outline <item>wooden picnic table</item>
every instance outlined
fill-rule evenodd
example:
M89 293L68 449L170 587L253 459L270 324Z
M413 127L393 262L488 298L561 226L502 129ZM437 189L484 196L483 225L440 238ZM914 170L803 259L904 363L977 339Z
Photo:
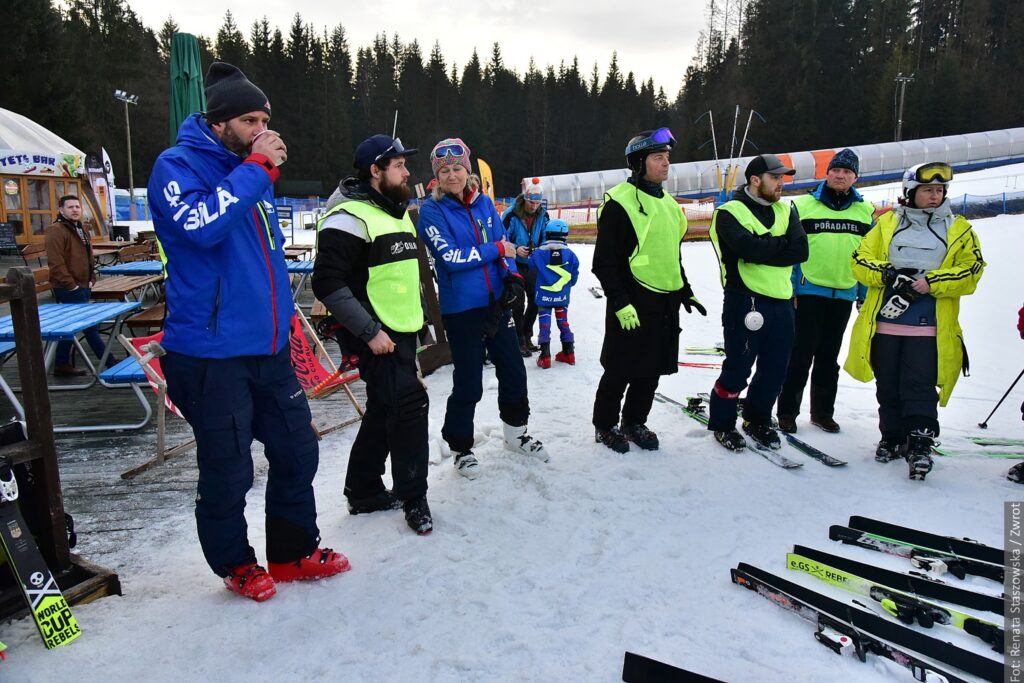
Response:
M135 261L113 265L100 267L97 271L103 275L114 275L149 276L162 275L163 271L163 264L159 261L147 260L149 261Z
M118 250L127 246L131 246L133 242L124 241L102 240L94 240L90 242L94 250L98 248L108 250Z
M293 244L285 247L285 258L289 260L305 260L309 256L310 256L314 249L314 245L297 245Z
M91 290L91 298L99 300L113 300L126 301L137 290L148 288L156 289L156 285L162 281L162 275L142 275L136 276L119 275L98 279ZM137 300L142 300L140 295Z

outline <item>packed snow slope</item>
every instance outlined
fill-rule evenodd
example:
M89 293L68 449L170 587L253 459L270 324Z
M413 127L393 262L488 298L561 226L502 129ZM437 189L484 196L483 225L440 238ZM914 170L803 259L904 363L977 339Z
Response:
M806 462L800 470L784 471L751 452L728 453L699 425L670 405L655 402L648 425L660 435L662 450L618 455L595 443L590 420L607 301L590 295L592 246L574 246L584 266L568 313L577 337L577 365L542 370L528 360L533 433L547 444L551 462L530 462L503 452L493 370L485 372L485 395L478 408L476 450L483 471L475 482L459 477L439 436L452 377L448 366L429 376L431 435L430 501L436 526L432 536L418 537L406 527L401 511L349 517L341 492L354 427L324 439L316 487L323 542L350 556L353 571L319 583L281 585L275 598L259 605L227 592L203 561L189 508L136 535L118 567L125 594L74 608L84 636L68 647L47 653L27 618L0 628L11 655L0 667L0 680L26 682L329 680L374 681L619 681L624 650L630 650L728 681L857 681L910 680L908 672L888 662L838 657L813 641L813 625L730 582L729 569L745 561L844 600L855 597L785 569L785 553L798 543L893 569L909 570L904 560L829 542L827 528L855 514L1002 545L1003 501L1024 499L1024 488L1003 478L1013 460L962 456L939 459L925 482L908 481L905 463L877 464L872 455L878 437L874 388L842 375L836 414L842 433L825 435L800 416L798 435L850 464L833 470L788 449L786 455ZM1024 293L1019 272L1024 261L1024 218L1005 216L975 222L988 266L976 294L963 300L961 317L972 368L940 415L944 446L982 451L966 441L1024 365L1024 345L1014 326ZM709 316L683 315L681 346L709 346L720 340L721 291L714 252L707 242L683 245L685 268ZM716 370L685 369L661 381L660 391L678 399L712 388ZM260 475L247 503L251 542L262 557L265 461L256 449ZM990 421L989 435L1022 437L1020 385ZM936 627L930 634L985 653L965 635ZM981 579L967 579L971 589L999 593L1000 587Z

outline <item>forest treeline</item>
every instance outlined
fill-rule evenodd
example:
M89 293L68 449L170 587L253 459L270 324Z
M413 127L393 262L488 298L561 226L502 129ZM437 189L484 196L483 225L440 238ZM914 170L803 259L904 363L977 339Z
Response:
M290 151L285 179L312 182L328 192L350 168L354 145L372 132L390 132L397 109L399 138L428 150L439 138L458 136L493 167L498 194L515 194L521 177L622 167L625 142L640 129L669 125L680 141L674 161L712 158L707 111L714 112L719 155L730 152L735 105L741 106L740 137L750 109L758 111L745 152L790 151L893 140L897 74L914 77L905 90L904 139L1019 126L1024 98L1024 2L1007 0L708 0L700 39L690 65L680 65L681 89L670 97L645 74L623 73L613 52L607 65L582 65L570 53L557 65L534 64L521 71L506 65L499 44L481 47L465 65L446 59L439 44L427 47L383 31L368 45L353 45L342 21L331 30L316 30L298 14L284 30L259 17L244 29L228 11L220 27L199 38L203 68L216 59L236 64L266 92L273 105L273 128L284 136ZM139 96L139 105L130 109L135 186L144 186L154 159L168 144L169 45L178 28L172 14L158 30L143 25L126 0L21 0L5 5L4 24L10 29L1 48L0 105L32 119L90 153L108 149L121 187L127 184L123 104L112 97L115 87ZM411 164L417 181L430 178L425 153Z

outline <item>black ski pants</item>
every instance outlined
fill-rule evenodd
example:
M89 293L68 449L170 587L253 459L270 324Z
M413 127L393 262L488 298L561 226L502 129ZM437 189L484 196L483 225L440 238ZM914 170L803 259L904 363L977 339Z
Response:
M428 443L428 419L429 401L427 391L417 374L416 357L416 335L399 333L387 330L395 345L393 353L374 355L366 345L359 352L359 370L366 387L366 408L349 457L344 493L351 500L368 498L386 490L382 478L387 458L390 453L394 496L404 501L417 498L427 493Z
M794 309L791 301L757 296L726 290L724 297L722 320L726 356L723 362L722 371L711 393L709 409L709 431L727 431L735 428L737 417L737 401L739 393L747 386L747 381L756 361L756 368L744 401L743 418L753 423L764 424L770 421L773 407L784 381L794 337ZM763 325L758 331L747 330L743 319L753 309L763 314Z
M879 406L879 429L884 438L902 442L912 430L928 429L939 435L938 415L937 368L937 346L935 337L910 337L880 334L875 334L872 340L871 363L876 380L876 395Z
M799 413L805 387L810 373L810 413L813 418L833 418L840 366L837 361L843 338L852 310L853 301L809 295L798 297L795 312L795 339L785 380L778 400L777 415L795 419Z
M627 425L638 425L646 423L659 382L660 377L628 377L605 369L598 386L595 398L592 423L598 430L606 431L619 423L620 405L622 405L622 424ZM621 404L625 394L625 405Z

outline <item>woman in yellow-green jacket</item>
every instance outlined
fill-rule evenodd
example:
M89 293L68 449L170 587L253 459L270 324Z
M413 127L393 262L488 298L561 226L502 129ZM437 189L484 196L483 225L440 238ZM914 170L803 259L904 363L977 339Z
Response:
M908 461L910 479L923 479L933 466L930 451L939 432L937 406L946 405L961 371L968 374L969 362L958 317L961 296L974 293L985 265L976 233L964 217L953 214L946 194L954 172L946 163L926 163L909 168L903 176L903 196L895 210L880 217L853 255L853 275L870 289L853 328L848 357L844 367L850 375L864 383L875 378L881 437L874 458L881 463L902 457Z

